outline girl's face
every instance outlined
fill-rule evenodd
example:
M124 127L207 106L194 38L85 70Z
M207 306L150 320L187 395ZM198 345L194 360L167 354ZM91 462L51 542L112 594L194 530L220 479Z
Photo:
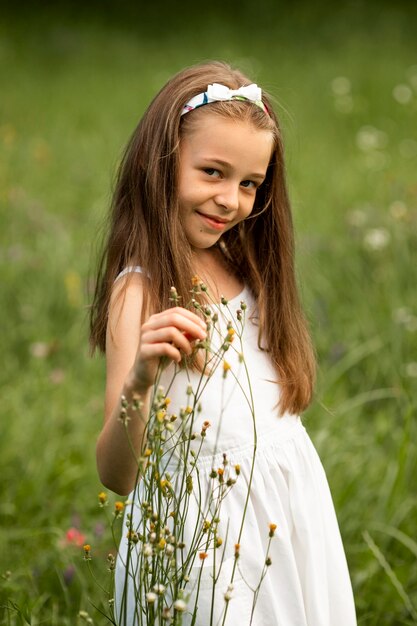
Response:
M181 140L180 151L179 196L180 219L191 247L196 251L211 247L219 240L223 233L249 216L253 208L257 189L264 180L273 149L273 136L270 131L257 129L250 122L228 119L204 112L197 124L184 134Z

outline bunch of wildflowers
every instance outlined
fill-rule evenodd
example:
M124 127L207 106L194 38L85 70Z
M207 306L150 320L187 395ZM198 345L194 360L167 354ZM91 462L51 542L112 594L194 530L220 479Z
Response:
M199 458L204 451L207 433L211 425L209 420L201 421L203 393L209 379L219 367L222 371L223 388L227 376L233 376L237 385L241 386L237 376L226 357L228 350L237 351L238 360L247 376L243 353L242 335L245 323L246 306L243 301L235 317L235 324L227 320L225 331L219 320L234 318L224 297L219 304L210 299L205 284L195 276L192 286L189 308L202 316L206 323L207 340L195 342L191 363L201 364L200 373L185 390L187 403L176 413L170 411L170 390L179 372L189 370L191 360L185 357L180 368L175 366L171 381L164 389L160 382L165 363L161 362L155 381L148 415L143 415L143 404L138 396L130 407L125 397L121 397L120 418L128 436L129 408L137 412L146 421L144 441L139 458L136 483L131 501L115 503L111 524L114 536L114 525L124 509L124 540L128 548L118 556L124 570L124 584L115 611L110 597L111 619L121 626L181 625L186 613L195 624L203 567L210 568L213 588L211 613L207 623L214 624L214 590L223 562L228 537L222 535L220 522L223 503L240 476L240 466L230 464L226 452L221 454L222 462L202 477ZM234 550L235 558L227 589L222 590L224 603L221 619L225 623L241 548L240 544L253 474L257 443L253 397L249 381L250 394L244 393L251 411L253 426L253 456L246 500L243 507L241 523ZM253 591L253 611L256 604L259 589L269 564L267 555L259 584ZM107 495L103 492L99 494L99 505L104 508L108 505ZM170 297L174 306L179 304L178 292L172 287ZM113 580L116 559L109 554L109 569ZM197 298L202 292L210 301L210 306L201 303ZM90 546L84 546L85 560L90 560ZM270 542L276 527L270 525Z

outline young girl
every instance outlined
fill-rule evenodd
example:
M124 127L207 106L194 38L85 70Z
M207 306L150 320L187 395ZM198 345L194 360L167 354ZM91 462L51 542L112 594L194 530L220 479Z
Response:
M238 470L238 479L222 504L220 530L228 539L223 547L221 569L214 594L212 568L200 578L196 626L221 623L227 602L226 624L233 626L353 626L356 622L351 586L341 539L324 470L299 417L312 399L315 363L307 328L299 303L293 265L293 228L285 180L282 133L268 96L241 73L222 63L214 62L188 68L172 78L155 97L132 136L122 162L113 201L110 232L102 260L91 316L91 344L106 352L107 372L104 425L97 444L98 469L103 485L120 494L129 494L135 487L137 464L120 417L122 402L136 456L142 452L145 429L133 399L143 402L141 414L145 416L159 364L166 365L160 381L170 387L171 413L182 411L186 389L202 376L197 356L191 369L181 365L207 337L207 327L202 315L170 302L171 286L175 286L180 303L190 302L190 285L204 283L208 291L197 290L195 297L201 304L227 303L218 323L224 328L236 327L246 306L246 321L241 338L247 377L237 350L229 350L227 367L234 374L226 377L226 368L206 375L201 412L196 415L196 431L206 428L204 444L197 462L201 490L208 489L211 473L225 461ZM125 532L121 541L116 580L116 606L127 605L127 625L139 624L132 579L140 575L131 556L131 571L126 572L128 545ZM184 535L191 538L196 517L191 502ZM266 556L269 564L254 606L254 591L262 575ZM133 513L133 524L140 524L140 506ZM253 412L246 399L253 394ZM267 555L268 531L273 536ZM192 623L185 611L183 623ZM241 532L240 525L245 508L245 521ZM239 568L234 567L238 550ZM137 499L137 488L130 498Z

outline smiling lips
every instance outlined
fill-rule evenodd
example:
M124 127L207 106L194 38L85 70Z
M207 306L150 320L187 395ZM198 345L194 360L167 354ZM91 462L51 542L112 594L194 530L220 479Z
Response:
M216 216L208 215L202 213L198 211L196 211L199 216L214 230L224 230L225 226L230 222L230 220Z

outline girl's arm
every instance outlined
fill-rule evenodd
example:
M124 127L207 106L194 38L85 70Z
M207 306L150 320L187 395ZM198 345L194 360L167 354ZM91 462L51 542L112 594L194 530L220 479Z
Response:
M114 288L109 309L106 344L106 359L107 371L104 425L97 442L97 463L100 479L106 487L124 496L133 489L137 472L137 463L132 452L124 426L119 419L122 395L131 403L135 395L139 394L144 404L141 413L146 418L148 414L150 390L156 375L160 357L166 357L177 362L181 361L181 353L190 354L192 350L191 342L197 339L204 339L206 335L204 322L193 313L185 309L177 307L153 315L141 326L144 278L137 274L130 277L124 295L119 295L128 277L119 279ZM145 422L140 416L140 412L128 409L128 425L129 433L136 455L140 455Z

